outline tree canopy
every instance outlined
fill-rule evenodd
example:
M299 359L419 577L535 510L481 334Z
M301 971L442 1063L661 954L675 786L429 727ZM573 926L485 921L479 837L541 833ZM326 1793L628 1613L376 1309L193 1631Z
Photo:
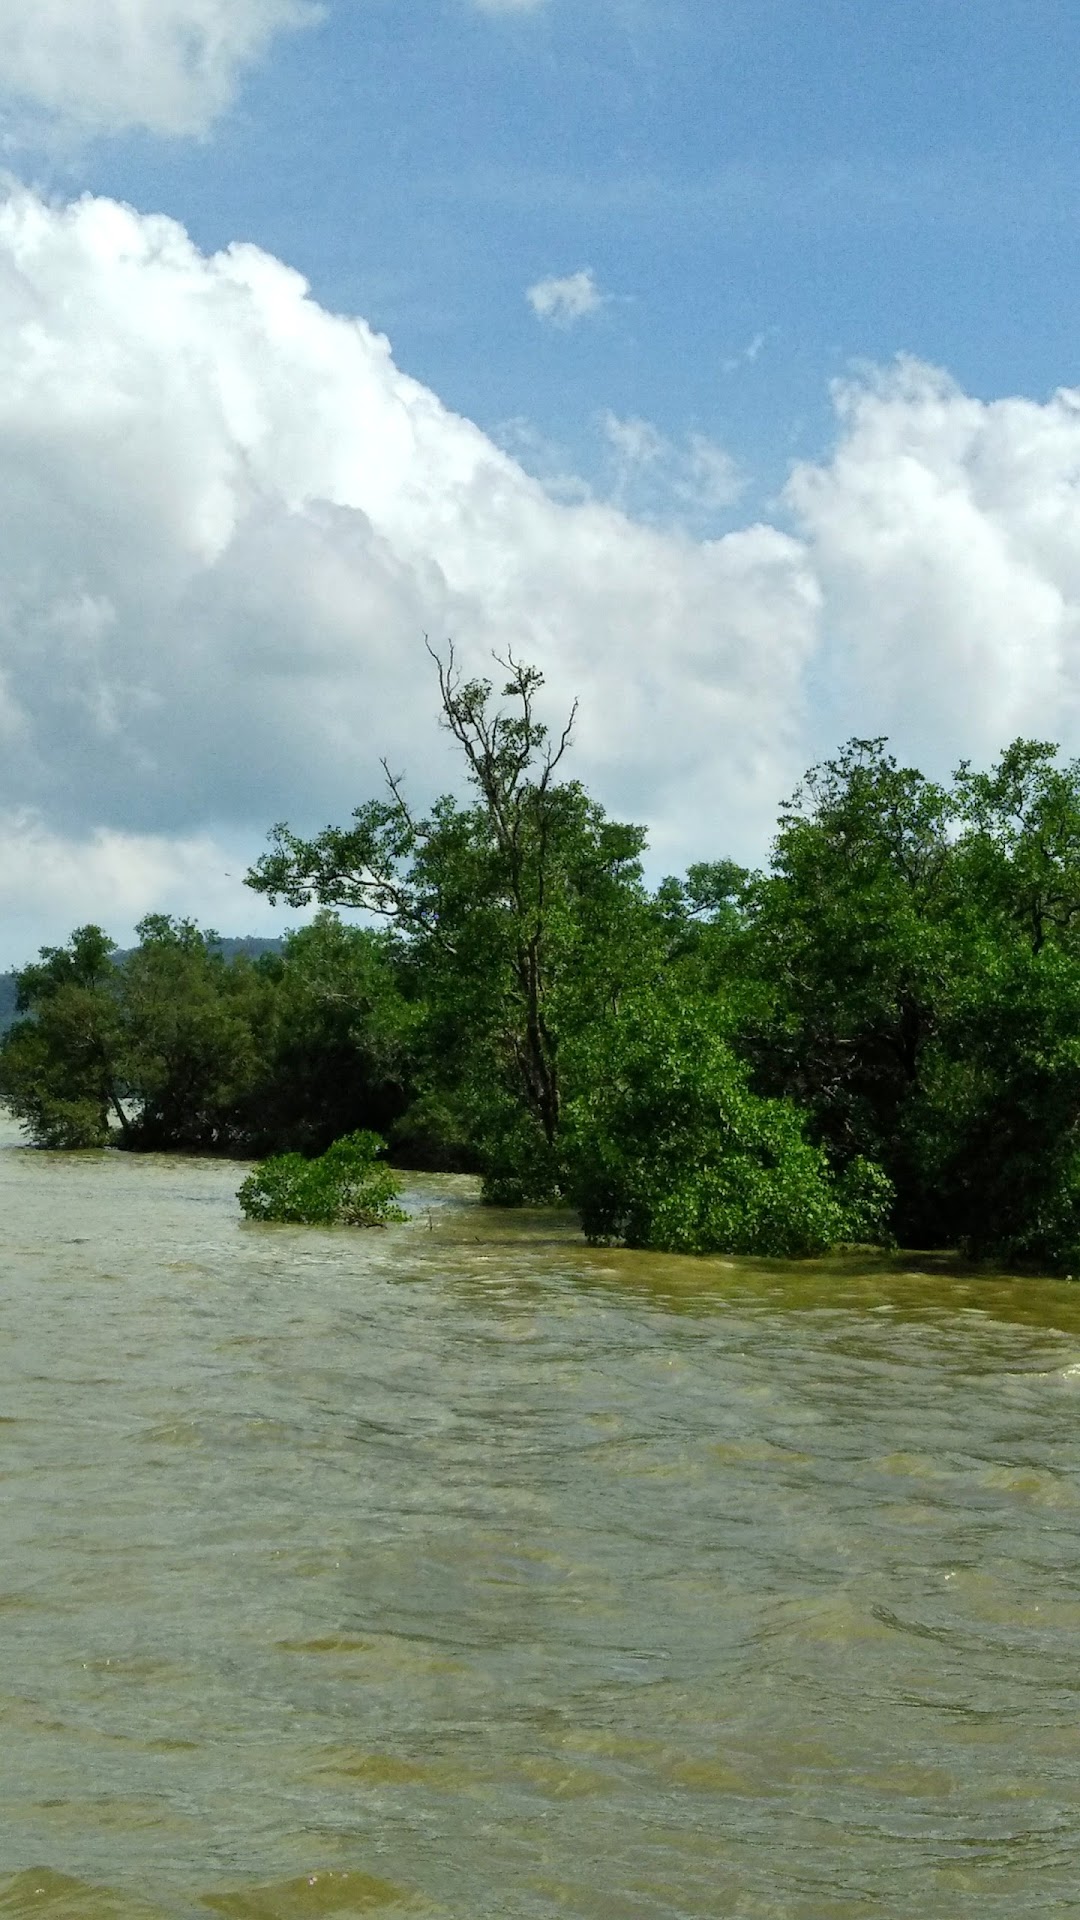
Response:
M0 1043L0 1093L39 1145L291 1155L288 1180L343 1138L384 1136L397 1163L480 1171L487 1199L506 1204L559 1200L576 1206L589 1236L681 1251L813 1252L842 1240L957 1245L980 1257L1080 1274L1080 762L1065 763L1050 743L1018 739L984 772L965 763L944 783L897 762L883 739L853 740L809 772L781 812L768 865L746 872L719 853L653 888L645 884L643 830L612 818L568 771L575 713L549 732L539 672L506 655L500 685L463 677L452 652L434 660L442 718L459 751L464 790L417 809L402 778L385 767L384 792L359 803L349 822L307 837L279 824L248 882L269 899L317 908L312 922L253 959L186 921L151 915L123 956L99 927L83 927L17 975L18 1019Z

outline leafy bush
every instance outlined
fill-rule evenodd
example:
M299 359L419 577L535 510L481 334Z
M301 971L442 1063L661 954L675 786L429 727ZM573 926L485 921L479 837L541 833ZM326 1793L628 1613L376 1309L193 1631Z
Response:
M841 1178L834 1177L824 1151L805 1138L803 1117L789 1101L757 1097L747 1086L747 1073L728 1045L714 1004L679 1001L673 994L642 994L623 1006L603 1036L595 1036L595 1068L571 1106L570 1185L587 1238L656 1250L691 1253L729 1252L788 1258L819 1253L838 1243L883 1239L892 1191L886 1177L873 1164L856 1159Z
M408 1218L394 1202L401 1185L390 1168L377 1163L385 1142L374 1132L360 1130L338 1140L320 1157L309 1160L294 1152L269 1158L245 1180L237 1195L244 1215L254 1220L317 1225L380 1226Z

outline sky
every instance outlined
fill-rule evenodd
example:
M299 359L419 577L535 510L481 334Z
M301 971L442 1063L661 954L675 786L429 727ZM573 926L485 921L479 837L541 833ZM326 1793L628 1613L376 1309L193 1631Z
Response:
M763 861L778 806L806 766L852 736L888 735L898 756L943 776L963 757L985 763L1021 732L1080 751L1079 11L1062 0L912 0L902 10L865 0L216 0L3 0L0 45L0 968L94 919L123 941L145 911L188 913L229 933L272 930L286 917L242 887L274 821L316 830L376 791L385 754L422 803L460 778L440 729L424 634L497 680L492 654L510 650L542 668L553 722L578 698L574 770L613 813L648 824L654 877L711 856Z

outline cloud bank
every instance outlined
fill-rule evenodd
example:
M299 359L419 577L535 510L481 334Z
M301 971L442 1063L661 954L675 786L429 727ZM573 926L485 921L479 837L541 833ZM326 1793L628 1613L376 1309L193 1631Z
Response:
M124 943L140 917L151 911L197 911L204 925L224 932L238 925L246 930L278 933L291 918L251 896L250 903L238 901L238 877L245 870L245 854L210 835L156 835L99 828L73 837L54 830L30 810L0 810L0 971L33 957L42 944L61 944L78 924L101 923Z
M27 115L83 133L116 133L138 128L169 136L201 135L230 104L242 69L261 56L274 34L313 22L320 12L311 0L4 0L0 10L0 121L24 123Z
M987 757L1012 736L1035 733L1080 751L1080 390L1061 389L1044 405L1022 397L985 402L966 395L941 371L904 359L893 368L835 388L840 440L829 463L797 467L787 489L787 504L797 518L823 601L822 718L834 737L883 730L940 769L964 754Z
M342 813L377 782L380 752L427 783L447 781L452 767L432 719L433 689L421 635L452 636L479 669L507 645L541 664L552 679L553 713L581 694L580 767L620 810L652 810L678 840L680 817L771 805L775 757L797 734L802 666L814 640L814 590L796 541L777 529L753 527L712 546L643 527L608 505L561 506L481 433L395 367L387 343L362 324L322 312L295 273L249 246L203 259L178 225L93 198L57 209L20 190L0 210L0 482L8 507L0 523L0 809L31 808L45 831L77 843L88 831L229 841L244 833L253 852L275 818L318 824ZM252 917L238 889L236 917Z
M90 914L122 933L140 911L167 904L236 930L259 924L258 905L237 880L275 819L317 828L375 789L382 752L428 795L456 772L433 718L433 684L421 638L454 636L467 666L490 671L490 650L512 648L547 672L553 718L581 696L576 769L614 811L649 822L660 867L724 852L761 857L778 801L810 758L849 733L892 733L901 752L943 768L963 754L984 757L1020 730L1080 743L1080 394L983 403L927 367L908 363L837 391L838 441L831 457L795 471L774 523L746 526L712 540L641 523L611 503L559 503L478 430L395 366L388 343L360 322L323 312L294 272L250 246L202 257L179 226L96 198L57 208L20 189L0 209L0 710L0 965ZM612 426L625 458L666 459L641 421ZM702 506L730 483L721 450L698 449Z

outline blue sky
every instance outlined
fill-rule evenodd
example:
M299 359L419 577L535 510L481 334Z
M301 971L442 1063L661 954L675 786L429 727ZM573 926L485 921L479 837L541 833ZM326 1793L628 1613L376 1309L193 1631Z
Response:
M233 929L264 924L238 879L274 818L321 826L371 791L384 750L428 792L454 775L436 728L422 635L453 636L470 668L508 644L545 670L555 715L580 696L577 769L611 808L649 824L657 872L719 854L764 858L777 805L807 764L850 734L888 733L900 754L938 772L1032 732L1080 752L1080 404L1077 329L1080 13L1057 0L876 6L864 0L333 0L196 0L6 0L0 22L0 496L0 965L88 917L125 931L147 909L191 912Z
M246 75L237 107L203 144L141 137L98 142L62 169L35 155L34 173L63 188L69 179L178 218L209 251L246 237L304 271L321 302L388 331L399 363L492 433L523 417L598 478L597 414L642 415L673 436L695 430L723 440L760 491L777 487L792 456L818 454L831 430L827 384L857 359L881 362L902 351L946 367L969 392L1044 394L1076 377L1080 11L1057 0L995 0L960 8L932 0L899 8L842 0L550 0L523 11L485 13L461 0L331 0L321 26L275 40L265 61ZM569 332L540 327L523 297L529 284L589 267L611 303Z

